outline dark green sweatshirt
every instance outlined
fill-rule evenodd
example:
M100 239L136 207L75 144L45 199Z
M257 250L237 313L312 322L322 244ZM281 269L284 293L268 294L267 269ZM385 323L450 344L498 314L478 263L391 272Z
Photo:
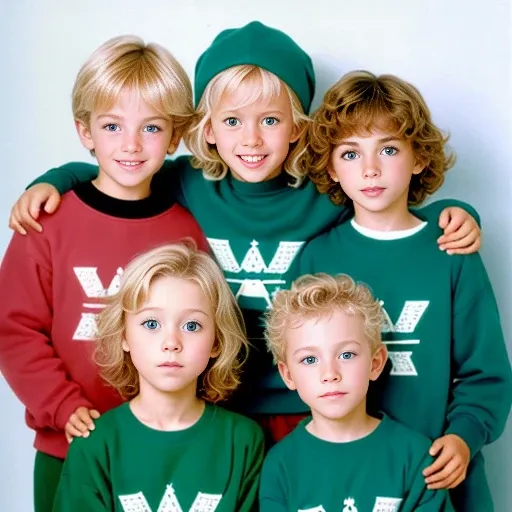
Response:
M96 427L88 438L74 438L65 462L54 505L53 512L122 512L135 511L146 512L185 511L210 512L257 511L257 492L263 456L263 434L258 425L249 419L208 404L198 422L185 430L173 432L158 431L145 426L131 413L130 404L126 403L106 413L95 423Z
M352 442L342 443L328 442L315 437L306 430L307 421L303 421L293 432L271 449L265 460L261 476L260 497L260 509L264 512L368 512L376 511L395 512L449 512L453 510L446 491L427 491L422 472L433 460L428 454L430 439L384 416L377 428L366 437Z
M350 215L345 208L334 206L327 196L319 194L311 181L307 180L298 188L291 188L288 184L289 175L283 174L272 180L260 183L247 183L236 180L229 174L221 181L206 180L201 171L190 167L189 157L184 156L172 161L168 159L161 170L153 179L152 188L154 194L170 194L191 212L201 227L242 309L252 347L249 359L244 368L243 382L232 405L235 409L251 413L277 414L306 412L308 408L295 393L288 390L283 383L265 346L261 314L270 306L274 293L290 284L289 269L305 242L334 226ZM98 167L87 164L72 163L50 171L35 181L52 183L62 194L79 182L91 180L97 175ZM438 202L420 210L435 224L440 213L445 206L461 204L451 200ZM476 217L476 213L467 205L461 205Z
M344 273L370 286L376 298L382 301L386 318L382 331L389 353L389 372L377 381L380 398L379 407L393 418L433 439L451 433L460 436L468 445L474 457L485 444L495 441L502 433L511 407L512 393L512 375L494 294L479 253L466 256L450 256L438 249L436 240L441 230L431 221L420 231L410 236L394 240L379 240L362 234L354 228L352 222L346 222L309 243L301 254L297 274L324 272L331 274ZM455 510L478 510L459 508L454 500Z

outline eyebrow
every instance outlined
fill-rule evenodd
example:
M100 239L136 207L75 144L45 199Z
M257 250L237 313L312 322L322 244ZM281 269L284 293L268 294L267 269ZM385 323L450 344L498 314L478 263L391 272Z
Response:
M164 117L160 116L153 116L142 119L142 123L145 123L153 121L168 121L168 119ZM102 119L103 118L109 118L118 120L122 120L123 118L122 116L114 115L116 114L107 113L106 114L102 114L98 116L98 120Z
M388 136L390 137L385 137L378 140L379 143L385 143L393 141L397 141L402 140L395 136ZM343 140L338 144L339 146L343 145L347 145L353 147L358 147L359 143L348 140Z
M271 110L262 112L260 115L261 116L279 115L283 116L284 112L280 110L276 109L277 110ZM219 114L224 115L230 114L231 113L237 115L240 111L240 109L229 109L221 110L220 109Z
M189 308L184 310L180 313L187 314L196 313L200 313L208 317L209 315L204 310L197 308ZM140 314L145 312L154 311L158 311L160 312L164 310L164 308L157 307L153 307L149 306L141 309L136 312L136 314Z
M362 344L356 340L351 339L349 340L345 340L339 343L338 346L339 349L351 344L354 343L360 346ZM302 347L297 349L293 352L293 356L294 355L302 351L313 351L319 347L317 346L305 346L307 347Z

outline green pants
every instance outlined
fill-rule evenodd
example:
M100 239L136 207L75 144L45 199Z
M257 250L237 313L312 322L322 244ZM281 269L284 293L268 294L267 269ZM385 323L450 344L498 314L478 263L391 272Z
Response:
M34 473L34 512L52 512L53 503L63 466L64 460L37 451L35 456Z

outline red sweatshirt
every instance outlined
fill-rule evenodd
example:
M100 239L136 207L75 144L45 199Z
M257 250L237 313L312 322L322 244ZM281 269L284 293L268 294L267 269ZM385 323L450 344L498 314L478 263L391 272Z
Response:
M42 218L43 234L32 232L25 236L14 234L3 260L0 274L0 370L15 393L25 406L27 425L36 431L35 449L63 459L68 451L63 428L71 415L79 406L97 409L102 413L120 404L122 400L118 393L103 383L92 360L95 332L95 316L101 308L102 298L117 291L123 267L136 255L157 246L187 237L194 238L200 249L207 250L207 243L198 225L190 214L178 205L163 204L153 196L140 201L121 201L102 194L89 182L63 196L61 205L56 214Z

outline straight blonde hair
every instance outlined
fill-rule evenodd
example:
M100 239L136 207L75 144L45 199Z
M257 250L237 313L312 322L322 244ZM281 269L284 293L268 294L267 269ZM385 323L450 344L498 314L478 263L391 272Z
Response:
M151 286L156 280L166 277L173 277L193 282L199 285L205 295L211 303L214 315L216 337L213 350L218 350L219 356L211 359L209 365L200 377L198 384L198 396L211 403L225 400L240 382L240 373L248 351L248 344L241 312L231 291L219 267L209 255L196 249L192 244L175 243L162 246L140 255L131 261L125 270L119 291L108 299L105 309L98 315L98 333L94 358L105 381L118 390L124 398L131 399L139 393L139 375L131 359L130 353L124 351L122 345L126 324L126 315L133 314L142 308L149 297Z

